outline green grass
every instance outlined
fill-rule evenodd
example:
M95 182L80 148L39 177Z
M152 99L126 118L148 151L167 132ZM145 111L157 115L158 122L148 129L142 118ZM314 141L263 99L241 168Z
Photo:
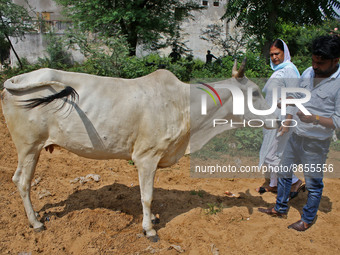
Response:
M214 203L209 203L207 204L208 208L206 210L205 208L205 213L209 215L213 215L219 213L220 211L221 213L223 209L223 205L221 202L220 204Z
M200 190L196 191L197 190L191 190L190 193L190 195L197 195L202 198L204 196L205 192L204 190Z

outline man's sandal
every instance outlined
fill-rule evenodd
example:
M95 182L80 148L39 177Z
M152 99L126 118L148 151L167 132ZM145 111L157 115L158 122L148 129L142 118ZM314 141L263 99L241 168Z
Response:
M290 192L290 200L291 200L298 196L299 192L301 191L305 192L306 191L306 187L305 184L301 184L297 190L296 192Z
M257 188L256 190L259 194L263 195L262 194L266 192L271 192L276 193L277 191L277 187L273 187L267 186L269 187L262 187L264 186Z

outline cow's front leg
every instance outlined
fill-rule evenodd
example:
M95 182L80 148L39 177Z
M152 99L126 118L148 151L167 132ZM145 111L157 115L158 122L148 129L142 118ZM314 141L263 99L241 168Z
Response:
M40 231L44 229L44 224L38 221L32 205L30 197L31 183L36 166L39 156L40 151L38 150L33 152L32 151L25 153L18 153L18 166L16 171L12 179L16 185L19 191L21 197L23 201L24 207L30 224L36 232Z
M143 208L143 221L142 225L146 235L148 239L154 242L158 242L159 238L156 232L153 228L151 219L152 215L151 210L151 205L153 197L154 178L157 166L159 160L155 160L154 158L149 159L144 158L140 160L136 159L134 161L138 169L140 187L141 195L141 200Z

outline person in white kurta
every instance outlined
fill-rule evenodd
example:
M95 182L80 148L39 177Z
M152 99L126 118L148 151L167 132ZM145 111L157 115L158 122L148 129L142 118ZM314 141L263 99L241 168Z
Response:
M299 72L296 67L291 61L289 50L285 42L280 39L276 39L270 47L270 63L274 72L265 85L262 91L266 94L265 99L270 107L273 103L273 89L277 87L277 98L280 99L281 95L281 88L297 87L300 76ZM269 169L273 169L280 164L281 157L289 137L293 129L288 127L282 126L278 129L271 130L263 129L263 142L260 151L259 167L266 165L265 166ZM261 194L267 191L275 192L277 185L277 177L275 172L270 172L270 182L269 187L261 187L256 190ZM287 107L287 116L281 116L281 109L277 108L275 112L281 121L287 119L292 119L293 107ZM296 193L302 184L302 181L298 179L294 174L293 177L293 184L292 191L295 192L292 196L297 195ZM284 121L285 125L288 126L290 121ZM276 105L279 102L275 102Z

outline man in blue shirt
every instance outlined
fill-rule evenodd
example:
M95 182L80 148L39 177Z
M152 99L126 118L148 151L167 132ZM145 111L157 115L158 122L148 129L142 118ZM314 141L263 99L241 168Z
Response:
M300 220L287 227L299 231L306 231L315 221L323 190L323 171L327 170L326 160L329 149L331 138L334 130L340 128L340 69L339 65L340 49L340 37L336 36L321 36L313 41L312 50L312 67L305 70L301 77L300 87L310 90L311 98L304 106L312 115L306 115L300 111L297 112L297 125L288 142L282 157L281 164L281 171L278 172L278 185L277 198L275 207L269 208L258 208L259 211L270 215L282 217L287 215L289 198L292 181L291 177L293 172L297 170L302 164L308 192L307 202L303 209L303 213ZM301 97L298 94L294 97Z

